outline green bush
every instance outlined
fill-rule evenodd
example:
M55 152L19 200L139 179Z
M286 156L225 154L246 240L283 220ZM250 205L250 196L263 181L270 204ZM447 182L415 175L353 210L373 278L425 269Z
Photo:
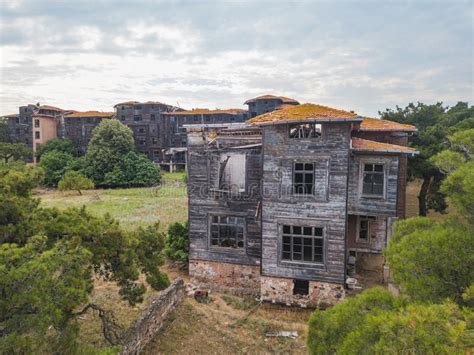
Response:
M57 151L52 151L42 155L39 165L44 171L44 181L46 186L56 187L58 183L61 179L65 173L69 165L74 161L74 157L68 153Z
M175 261L182 262L187 262L189 255L189 230L187 222L183 223L177 222L169 226L166 240L165 252L167 256L171 259Z
M41 160L41 156L47 153L54 152L60 152L67 153L75 157L79 154L78 150L74 144L68 139L64 139L56 138L50 140L43 144L41 144L36 152L36 157Z
M451 353L462 354L468 347L470 334L469 329L472 325L472 312L466 309L462 310L455 303L433 304L409 304L405 301L395 297L387 291L380 288L369 289L354 297L349 298L325 311L317 310L311 315L309 323L308 346L310 354L447 354Z
M78 192L81 196L82 194L81 190L87 190L94 189L94 184L92 180L86 177L80 173L75 171L67 171L59 182L58 187L60 191L69 191L73 190Z
M86 175L93 180L96 186L109 187L135 187L152 186L160 183L161 177L159 167L148 159L145 155L135 151L133 136L132 131L126 126L115 120L104 120L93 130L93 136L89 144L87 153L85 157L85 165L83 170Z
M449 219L438 223L426 217L417 217L397 222L394 234L385 253L393 274L394 280L401 286L402 290L414 300L439 302L447 298L460 303L464 292L470 285L474 279L474 247L472 230L470 225L466 225L456 219Z

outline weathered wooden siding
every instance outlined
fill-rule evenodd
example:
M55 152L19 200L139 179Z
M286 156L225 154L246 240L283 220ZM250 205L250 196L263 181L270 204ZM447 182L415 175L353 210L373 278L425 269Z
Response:
M357 215L348 215L347 249L357 250L361 251L368 252L380 253L386 247L387 235L387 217L380 216L374 221L370 222L370 240L367 242L358 240L357 235L358 228L357 227Z
M219 155L232 148L223 142L220 143L221 148L213 147L208 147L207 140L203 140L203 132L190 132L188 136L188 172L189 180L188 187L189 209L190 260L203 260L250 265L259 265L261 249L261 230L260 217L256 214L260 198L261 156L261 146L238 150L247 153L246 166L247 176L246 191L238 196L230 196L214 191L219 172ZM242 250L211 247L209 235L209 215L227 215L244 217L246 221L245 234L245 248ZM232 146L240 145L239 140L234 140Z
M383 132L379 131L375 132L371 131L360 131L352 133L355 136L365 139L404 146L408 146L408 133L404 132ZM405 218L406 204L407 167L408 158L405 154L399 156L398 190L397 203L397 218Z
M347 183L349 162L350 136L350 123L330 123L323 126L323 140L312 139L298 140L288 138L289 133L287 125L280 125L264 127L263 144L263 191L262 214L262 275L270 276L343 283L345 278L345 250ZM281 260L281 240L279 228L286 223L298 225L319 225L325 228L325 265L305 263L291 263ZM294 162L312 162L316 164L316 191L314 196L305 197L292 194L292 168Z
M350 165L348 213L358 215L370 215L374 216L378 215L397 216L398 173L399 159L397 155L384 155L362 154L358 153L353 155ZM384 186L385 192L383 197L364 197L362 194L362 171L364 162L381 163L385 165L385 179Z

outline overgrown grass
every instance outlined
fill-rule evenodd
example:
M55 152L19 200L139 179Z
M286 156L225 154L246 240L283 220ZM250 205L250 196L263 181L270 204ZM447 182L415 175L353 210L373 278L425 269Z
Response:
M238 297L230 295L225 294L221 296L221 297L227 305L239 310L248 310L254 307L255 307L258 302L253 298L249 297Z
M80 207L85 205L88 211L95 215L103 215L107 213L119 221L124 228L129 230L159 222L162 230L166 230L169 224L176 222L183 222L187 220L187 192L185 184L176 180L172 183L168 182L174 180L165 180L164 184L158 187L98 190L83 191L83 196L79 195L75 192L60 192L56 190L38 190L37 195L41 198L42 206L62 209L70 207ZM177 173L173 173L175 178Z

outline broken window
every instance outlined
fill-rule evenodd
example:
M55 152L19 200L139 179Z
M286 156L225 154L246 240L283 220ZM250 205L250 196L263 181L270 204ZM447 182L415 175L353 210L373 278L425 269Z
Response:
M211 225L210 230L211 236L211 246L216 247L239 248L244 248L244 236L245 218L241 217L233 216L211 216Z
M142 116L140 115L134 115L134 120L135 122L140 121L142 121Z
M291 124L289 128L289 137L294 139L315 138L320 138L322 134L322 129L321 124L311 123L305 123L303 124Z
M35 120L35 128L39 128L40 127L40 123L39 119L35 119L34 122Z
M219 170L219 184L218 189L223 190L239 193L245 191L246 183L246 153L226 153L221 155L220 159Z
M357 236L357 240L361 242L369 242L370 240L370 232L371 222L372 222L376 220L376 218L372 216L358 216L358 225Z
M150 116L150 120L153 121L155 121L155 114L151 114Z
M35 133L35 139L40 139L40 133L41 132L37 131Z
M293 294L296 295L308 295L309 293L309 281L303 280L298 280L296 279L292 282L294 283L293 290Z
M314 163L295 163L294 166L293 180L294 194L302 194L306 195L313 194L314 182Z
M384 164L379 164L367 163L364 164L363 177L363 187L362 191L364 195L383 196L384 192Z
M324 229L321 227L311 227L287 225L283 225L282 230L282 260L318 263L323 263L324 259Z

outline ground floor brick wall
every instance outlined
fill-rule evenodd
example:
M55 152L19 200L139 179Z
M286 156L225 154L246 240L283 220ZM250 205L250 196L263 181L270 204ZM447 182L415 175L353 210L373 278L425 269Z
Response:
M190 260L189 265L189 272L191 284L196 287L226 292L230 292L238 294L249 294L258 296L260 292L260 267L256 266L235 264L200 260Z
M309 281L309 290L308 295L293 295L294 282L293 279L261 276L261 297L263 301L267 301L289 305L294 305L312 307L322 307L322 308L334 305L345 297L345 290L343 285L324 282L313 281Z

